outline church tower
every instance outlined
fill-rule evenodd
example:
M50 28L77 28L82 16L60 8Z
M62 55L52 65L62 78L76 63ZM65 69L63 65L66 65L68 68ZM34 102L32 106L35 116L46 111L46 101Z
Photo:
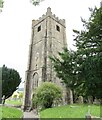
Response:
M61 84L56 76L55 72L53 71L51 62L49 58L49 56L54 56L52 55L58 56L58 52L61 52L63 47L67 47L66 38L66 30L65 21L64 19L60 19L53 14L52 15L51 8L47 8L47 10L46 14L41 17L37 20L32 20L32 31L31 42L29 48L29 53L28 64L25 79L25 86L24 103L24 109L26 109L30 107L31 105L32 94L37 87L43 82L46 81L50 81L55 83L59 85L60 84Z

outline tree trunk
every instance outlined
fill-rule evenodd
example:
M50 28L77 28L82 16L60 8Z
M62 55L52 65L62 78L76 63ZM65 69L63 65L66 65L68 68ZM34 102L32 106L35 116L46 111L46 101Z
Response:
M2 102L3 106L5 103L5 99L3 99Z
M6 101L5 95L3 95L2 102L3 106L5 103L5 99Z

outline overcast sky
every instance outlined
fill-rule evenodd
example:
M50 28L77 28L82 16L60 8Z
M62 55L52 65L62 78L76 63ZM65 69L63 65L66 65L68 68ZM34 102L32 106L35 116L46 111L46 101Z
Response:
M30 2L30 0L5 0L4 8L2 13L0 13L0 65L1 67L4 63L7 67L16 69L19 72L23 82L25 78L25 72L27 68L28 57L28 53L29 45L31 37L31 25L32 19L37 19L43 15L41 14L45 14L47 10L47 7L51 7L52 13L59 17L61 19L65 19L66 21L66 31L68 47L72 49L74 49L73 45L72 47L73 41L73 34L72 30L74 29L81 30L82 28L81 20L80 17L82 17L86 19L88 19L90 15L89 9L87 8L91 7L94 8L95 6L99 7L100 5L100 1L102 0L46 0L42 2L41 2L39 6L33 6Z

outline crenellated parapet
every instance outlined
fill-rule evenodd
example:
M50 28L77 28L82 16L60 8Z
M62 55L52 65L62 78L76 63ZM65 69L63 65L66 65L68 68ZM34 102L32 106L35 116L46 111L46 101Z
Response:
M38 23L42 21L48 17L50 17L56 21L60 24L64 26L65 28L65 19L59 19L59 17L58 17L54 14L52 14L50 6L49 8L48 6L46 14L43 14L42 17L41 17L37 20L32 20L32 27L37 26L35 25L40 24Z

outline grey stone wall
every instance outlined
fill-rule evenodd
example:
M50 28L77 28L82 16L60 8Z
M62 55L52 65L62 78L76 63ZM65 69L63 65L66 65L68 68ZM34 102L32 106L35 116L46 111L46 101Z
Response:
M38 87L42 82L47 81L51 81L63 87L64 88L61 83L59 79L56 77L56 73L53 71L51 62L49 58L49 56L56 55L54 56L58 56L58 52L61 52L63 47L67 47L66 36L66 30L65 21L64 19L62 20L57 17L51 12L51 8L48 8L46 13L45 15L41 15L43 16L37 20L32 20L32 31L31 42L29 47L29 51L28 62L27 70L25 78L25 88L24 101L23 105L25 109L26 109L31 106L31 100L33 91L34 93L34 88ZM37 77L38 75L38 79Z

